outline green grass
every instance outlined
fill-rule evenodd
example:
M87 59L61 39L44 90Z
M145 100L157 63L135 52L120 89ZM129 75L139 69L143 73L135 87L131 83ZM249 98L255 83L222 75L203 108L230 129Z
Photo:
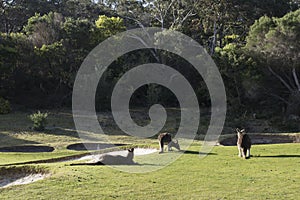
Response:
M34 153L16 153L12 152L4 153L0 153L0 166L3 165L14 164L32 161L47 160L45 159L59 158L67 156L76 155L84 152L63 151L54 151L56 152L52 152Z
M69 166L70 162L25 165L28 166L35 166L36 170L43 169L50 172L51 176L43 180L29 184L10 187L0 190L0 199L110 199L294 199L299 199L300 175L300 144L254 145L251 150L253 157L245 160L237 156L237 148L233 146L220 146L214 147L212 152L207 157L200 159L198 153L202 142L194 142L188 151L173 163L157 171L146 173L128 173L119 171L107 166ZM9 145L20 144L33 144L54 146L56 150L50 153L0 153L0 165L5 164L58 157L75 154L79 152L66 150L66 145L80 141L73 132L69 137L67 132L47 132L41 133L33 132L27 129L28 123L21 119L26 114L18 114L17 118L23 122L16 122L17 126L12 129L2 124L0 126L0 140ZM128 136L110 136L113 141L128 143L147 144L157 147L156 140L135 140ZM159 159L163 160L170 156L177 155L176 151L170 153L160 154L156 153L152 155L136 157L134 160L142 164L152 159ZM60 122L62 127L72 128L69 122L64 123L61 116L57 115L61 120L55 119ZM11 167L0 167L0 172L6 169L15 168ZM9 115L11 121L14 115ZM141 166L127 166L132 167L145 167Z
M199 144L195 143L190 150L190 154L185 154L176 161L163 169L154 172L142 174L134 174L117 171L107 166L70 166L66 163L38 165L41 167L46 167L50 169L52 174L50 178L27 185L17 186L4 189L0 189L0 194L3 199L60 199L63 197L65 199L119 199L299 199L300 163L299 155L300 149L299 144L271 145L259 145L253 147L253 151L254 157L248 160L238 158L236 154L237 152L235 147L215 147L212 154L203 159L199 159L198 154L191 153L199 151Z

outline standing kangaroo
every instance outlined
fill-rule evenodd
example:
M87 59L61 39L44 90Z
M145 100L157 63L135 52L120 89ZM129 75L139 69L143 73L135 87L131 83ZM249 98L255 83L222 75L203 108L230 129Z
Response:
M98 161L97 162L89 163L77 163L71 164L71 166L80 165L128 165L137 164L133 161L134 153L134 148L130 148L132 149L128 149L128 153L126 157L125 156L117 155L112 155L106 154L102 155Z
M237 145L239 153L239 157L242 157L246 159L246 158L250 158L250 149L252 144L251 141L250 137L246 134L244 129L241 130L237 128L236 130L237 132Z
M161 133L161 135L160 133L158 137L160 148L160 152L158 153L163 153L164 151L164 144L166 143L168 146L168 151L169 151L173 150L170 148L174 147L179 150L180 150L180 146L178 142L178 140L176 140L176 142L172 140L171 134L169 133Z

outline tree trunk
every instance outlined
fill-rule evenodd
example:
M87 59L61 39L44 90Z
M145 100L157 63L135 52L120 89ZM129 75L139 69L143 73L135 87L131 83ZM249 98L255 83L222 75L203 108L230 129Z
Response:
M213 37L211 43L210 50L210 54L211 56L214 55L216 45L216 41L217 33L218 32L217 28L216 19L214 22L214 30Z
M288 103L286 111L286 116L288 117L293 115L295 116L299 116L300 114L300 92L297 90L296 90L290 94L288 101Z

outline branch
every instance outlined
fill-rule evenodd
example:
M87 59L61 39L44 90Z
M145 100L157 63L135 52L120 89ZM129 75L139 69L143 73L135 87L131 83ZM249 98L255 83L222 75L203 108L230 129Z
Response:
M120 16L120 17L129 19L135 21L139 26L140 27L142 28L145 34L146 34L149 39L151 39L151 38L145 27L142 23L142 22L134 18L126 16ZM131 35L130 37L135 39L141 42L146 48L150 49L148 44L141 38L136 35L132 34ZM160 62L160 60L158 56L157 57L157 53L156 49L154 50L151 49L150 51L151 53L157 61L158 62Z
M176 23L175 9L173 9L172 12L173 18L173 22L171 26L175 25Z
M216 37L218 32L216 22L216 20L214 20L214 34L212 38L211 46L210 49L211 47L210 51L210 55L213 55L215 51L213 50L215 50L216 42Z
M175 1L176 0L172 0L172 1L169 5L167 9L166 9L163 17L167 17L166 16L169 10Z
M134 18L126 16L123 16L123 18L125 18L135 21L138 25L139 27L143 29L143 31L147 33L145 30L145 27L142 23L142 22ZM149 37L150 37L148 34L146 35Z
M161 23L162 25L163 21L162 19L157 17L158 16L153 17L160 23ZM161 17L161 16L160 15L160 17Z
M296 89L295 82L293 81L293 77L289 76L292 74L288 73L288 75L286 72L284 73L283 74L286 80L288 80L289 85L294 89L295 87Z
M288 101L281 97L277 95L272 93L267 93L270 95L277 98L282 101L288 105L290 104Z
M191 11L194 11L191 9L181 21L181 24L188 18L192 16L193 16L197 15Z
M160 62L159 58L156 53L155 51L151 50L148 44L141 38L136 35L132 34L131 33L130 37L135 39L141 42L146 48L150 49L151 54L154 56L158 63L159 62Z
M295 68L294 67L292 71L295 83L297 86L299 92L300 90L300 86L298 78L296 72Z
M271 67L268 67L269 71L283 83L281 84L284 84L287 89L291 92L293 92L293 90L283 78L273 71Z
M163 21L162 11L156 6L154 6L154 8L157 12L159 16L159 17L156 15L154 15L156 20L160 22L161 24Z

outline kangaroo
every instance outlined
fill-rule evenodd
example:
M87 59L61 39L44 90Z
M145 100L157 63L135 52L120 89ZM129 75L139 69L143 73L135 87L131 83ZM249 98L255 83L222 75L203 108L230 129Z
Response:
M239 153L238 157L242 157L246 159L246 158L250 158L250 149L252 144L251 141L250 137L246 134L244 129L241 130L237 128L236 130L237 132L237 146Z
M112 155L106 154L101 156L99 160L99 161L91 163L76 163L70 164L71 166L80 165L128 165L137 164L133 161L134 153L134 148L130 148L132 149L128 149L128 153L126 157L119 155Z
M164 151L164 145L165 143L168 144L168 151L171 151L172 149L172 147L174 147L179 150L180 150L180 146L178 142L178 140L174 141L173 141L170 133L161 133L161 135L160 133L158 137L160 148L160 152L158 153L163 153Z

